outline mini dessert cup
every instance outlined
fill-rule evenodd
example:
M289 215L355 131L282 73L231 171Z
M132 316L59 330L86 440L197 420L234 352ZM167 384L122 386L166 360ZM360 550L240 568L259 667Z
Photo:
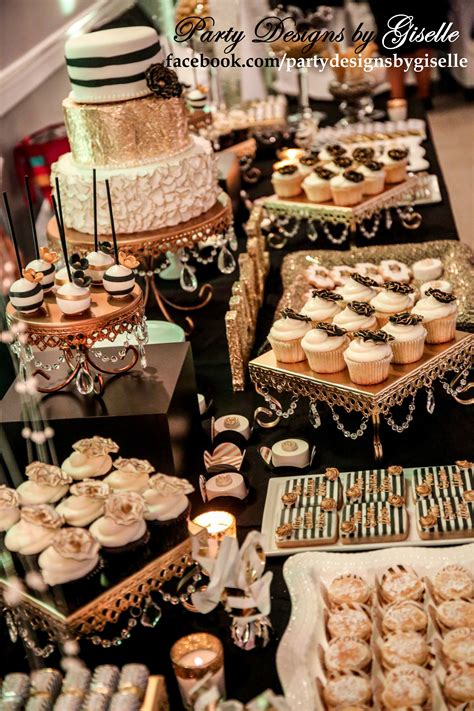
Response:
M310 323L310 317L305 315L296 313L290 309L285 309L282 313L282 318L275 321L268 336L268 340L275 354L276 359L281 362L288 363L300 362L305 360L305 354L301 345L301 341L306 332L311 328Z
M318 167L303 179L302 187L308 200L316 203L330 201L332 196L331 193L330 180L337 175L323 167Z
M301 192L301 186L303 178L296 164L286 163L275 170L272 176L272 185L278 197L285 198L298 196Z
M387 155L384 161L384 169L386 174L385 181L388 184L396 184L404 181L407 176L408 154L408 150L395 148L387 151Z
M335 205L343 207L349 207L359 204L363 198L363 190L364 178L363 174L355 170L346 170L342 175L338 175L330 181L332 197Z
M407 364L416 362L422 358L424 350L424 344L427 333L424 327L421 323L422 317L408 312L404 312L390 317L388 322L383 326L382 330L390 334L394 339L391 343L394 364Z
M455 335L458 310L456 298L453 294L448 293L435 289L428 289L424 297L413 307L412 312L423 317L423 324L427 331L426 343L431 344L438 344L448 342L454 339Z
M348 368L351 381L356 384L365 385L374 385L384 381L388 378L390 365L393 355L389 342L393 337L382 331L374 331L363 330L354 332L354 338L343 355Z
M434 320L423 322L427 332L426 341L429 344L439 344L446 343L454 339L456 330L457 313L456 313L437 319L432 319Z
M355 384L364 385L374 385L382 382L388 378L390 363L393 356L388 356L378 361L374 361L365 363L354 361L346 354L345 361L349 371L350 380Z
M343 356L344 352L348 346L349 340L346 335L346 331L333 324L320 323L316 328L309 331L302 339L301 345L311 369L319 373L335 373L344 370L346 366Z
M375 161L369 161L357 169L363 174L365 179L363 186L363 191L364 195L375 195L380 194L384 190L386 174L382 163Z

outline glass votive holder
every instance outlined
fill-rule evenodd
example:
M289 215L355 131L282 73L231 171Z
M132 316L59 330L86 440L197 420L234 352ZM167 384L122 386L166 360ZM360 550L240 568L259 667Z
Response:
M224 656L222 644L218 638L208 633L194 633L178 640L171 649L170 656L180 691L183 704L187 711L193 708L192 690L203 677L210 674L210 683L218 688L221 696L225 696Z
M391 121L402 121L406 120L407 116L407 101L404 99L391 99L387 101L387 112L388 116Z

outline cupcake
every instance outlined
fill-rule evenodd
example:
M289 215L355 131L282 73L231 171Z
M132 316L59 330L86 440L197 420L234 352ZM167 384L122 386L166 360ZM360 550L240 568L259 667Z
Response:
M464 599L474 598L474 579L470 572L462 566L456 565L448 565L438 571L433 581L433 587L435 595L438 600L452 600L460 598L466 598Z
M405 600L413 600L417 601L422 600L425 590L425 585L415 572L402 566L395 566L384 573L382 579L380 589L382 598L388 603Z
M8 530L10 528L20 520L20 499L16 490L5 485L0 485L0 532Z
M67 473L75 480L79 480L102 476L108 473L112 466L112 460L109 453L117 453L119 449L118 445L110 439L97 436L90 438L81 439L72 446L74 451L62 464L62 469Z
M300 174L304 177L310 175L319 163L318 154L317 152L315 153L306 153L298 159L297 163L299 170Z
M299 314L290 309L286 309L282 311L282 318L275 321L268 335L268 340L278 361L286 363L293 363L305 360L305 355L301 345L302 338L311 327L310 322L311 320L309 316L303 314Z
M425 259L419 260L412 264L412 269L414 278L420 281L424 282L432 280L436 280L440 278L443 272L443 264L441 260L437 258L423 258Z
M350 709L354 709L354 711L361 711L366 708L365 704L368 704L372 698L372 693L370 681L365 675L351 674L346 673L344 674L339 674L328 679L324 687L323 694L325 703L329 709L342 709L346 711Z
M146 505L145 518L151 525L152 532L167 543L175 545L187 536L190 507L188 496L195 489L187 480L159 473L151 477L149 488L142 494Z
M332 195L331 194L330 182L337 174L323 167L318 167L306 176L302 184L302 187L308 200L318 203L331 200Z
M150 475L154 471L154 467L146 460L142 460L135 458L125 458L119 457L113 463L114 470L106 477L105 481L113 491L128 491L141 493L148 487Z
M341 308L338 302L342 301L342 296L332 291L325 289L313 290L311 297L305 303L301 310L302 314L309 316L313 325L317 325L321 322L330 322L336 314L340 313Z
M383 326L381 330L391 335L394 339L391 343L394 364L406 364L415 362L421 359L423 355L425 338L427 333L422 324L423 318L415 314L407 312L403 312L389 317L389 321Z
M357 273L363 276L367 276L374 280L377 284L377 286L382 286L384 282L383 276L381 274L378 266L370 262L359 262L355 265Z
M381 654L383 665L388 669L407 664L414 664L420 666L424 666L428 661L430 654L429 647L424 636L414 631L399 631L388 635L381 644Z
M349 341L345 330L333 324L320 322L317 326L306 333L301 342L301 346L305 354L311 369L319 373L335 373L344 370L346 366L343 356L344 351L348 347Z
M412 312L423 317L423 323L427 331L426 342L429 344L438 344L447 342L453 340L455 336L458 308L456 298L453 294L449 294L436 289L428 289L425 296L413 307Z
M360 166L356 169L365 177L363 188L364 195L375 195L379 194L383 191L385 182L385 176L386 176L383 164L377 161L371 160Z
M342 296L346 304L354 301L359 302L369 302L377 293L377 284L374 280L367 276L362 276L355 272L343 286L337 288L337 293Z
M337 638L346 635L367 641L370 639L372 628L372 623L368 613L362 606L343 604L341 607L329 613L327 624L327 628L331 638Z
M384 611L382 623L382 629L385 634L389 634L395 632L417 632L424 633L428 625L428 617L422 606L417 602L409 600L393 603Z
M467 710L471 707L464 705L474 701L474 666L471 666L465 662L451 664L448 668L444 683L444 692L446 699L453 707Z
M345 329L349 332L353 332L362 329L376 329L377 325L377 321L375 317L375 310L369 303L355 301L348 304L345 309L338 314L333 319L333 324Z
M347 207L359 204L363 200L364 181L364 177L362 173L352 169L350 169L331 179L330 184L332 198L336 206Z
M99 517L103 515L105 507L105 502L110 494L110 488L108 484L104 482L91 479L87 479L79 482L70 487L70 496L60 502L56 509L59 514L62 515L68 525L78 527L82 527L87 526Z
M412 300L413 288L407 284L402 283L395 281L385 283L383 290L371 299L370 303L375 310L375 314L379 328L385 325L392 315L409 311L413 306Z
M386 260L381 260L379 268L381 273L384 278L384 281L389 282L393 281L405 283L409 283L411 280L411 271L406 264L398 260L392 259L388 259Z
M474 666L474 628L463 627L454 629L446 633L443 639L442 647L443 653L447 659L453 662L464 662Z
M298 196L301 192L301 185L303 178L296 164L288 163L282 165L274 171L271 178L273 187L278 197L283 198L288 198Z
M422 297L426 295L426 292L430 289L437 289L444 292L449 293L453 293L453 287L449 281L445 280L432 280L424 283L420 286L419 290Z
M37 505L22 506L20 520L9 529L6 534L4 543L6 548L11 551L24 555L31 555L38 554L51 544L59 529L64 524L64 519L55 510L50 504L39 504Z
M389 672L385 678L383 691L381 697L384 707L388 711L393 711L397 709L409 709L413 707L423 709L430 698L430 690L428 682L428 675L423 669L415 665L408 664L397 667Z
M324 165L324 168L331 171L336 175L340 175L350 168L354 168L354 163L349 156L340 156L335 158L330 162Z
M319 160L323 162L328 162L332 160L337 157L347 154L347 149L340 144L327 144L319 153Z
M131 550L144 541L147 530L144 515L146 509L144 500L139 494L132 492L125 492L110 495L105 504L104 515L95 521L90 527L90 533L104 549L104 553L120 554Z
M344 574L333 579L328 588L327 592L330 603L337 606L347 603L354 603L367 604L371 595L371 590L363 578L357 575L351 574Z
M386 175L385 180L386 184L396 184L402 182L407 178L408 152L406 149L395 148L393 149L389 149L386 154L382 159L382 161Z
M372 657L369 645L363 640L353 637L345 636L331 640L324 652L324 661L326 669L330 672L365 671L370 666Z
M360 330L354 332L355 339L349 345L343 356L349 370L349 375L352 382L361 385L374 385L388 379L390 363L393 356L390 344L392 337L383 331L376 331Z
M329 290L334 289L335 283L328 269L316 264L313 264L307 268L305 272L306 278L311 285L318 289L324 289Z
M22 505L28 505L54 503L60 500L67 492L70 484L72 480L71 476L64 471L59 467L36 461L29 464L26 468L25 473L28 479L16 489Z
M89 576L100 568L99 545L85 528L65 528L57 533L51 545L42 552L38 560L44 582L51 586L66 584Z
M352 159L356 162L361 164L365 164L375 159L375 150L370 147L358 147L353 150L352 155Z

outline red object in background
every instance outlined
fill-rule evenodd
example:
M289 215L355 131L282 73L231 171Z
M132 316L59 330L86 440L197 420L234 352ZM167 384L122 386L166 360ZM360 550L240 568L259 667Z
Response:
M44 197L51 203L50 173L52 164L63 154L69 152L70 148L64 123L58 123L37 131L19 142L14 149L14 159L17 176L23 193L24 176L27 175Z

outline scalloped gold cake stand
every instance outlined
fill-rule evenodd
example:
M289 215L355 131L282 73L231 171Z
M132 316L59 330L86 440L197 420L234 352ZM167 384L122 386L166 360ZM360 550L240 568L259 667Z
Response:
M130 295L122 299L111 297L103 289L91 290L91 305L86 313L76 316L65 316L58 307L54 295L47 294L41 309L32 314L21 314L9 303L6 310L8 323L24 324L26 328L27 343L19 346L21 359L25 347L34 348L42 352L48 349L57 349L61 351L60 362L64 361L69 369L66 377L58 383L49 387L37 386L40 393L52 393L60 390L73 381L81 394L102 394L104 387L103 375L119 375L129 371L137 362L139 357L144 357L143 345L146 341L146 331L143 296L140 288L137 284ZM117 368L108 368L98 362L99 358L92 359L91 347L105 340L113 342L119 334L135 334L139 348L131 344L125 347L120 359L124 360L129 353L132 357L131 361ZM51 377L43 365L32 373L49 381ZM112 362L118 361L120 357L114 356Z
M231 199L223 192L214 206L198 217L174 226L152 231L117 235L119 249L129 252L141 261L145 281L144 300L146 306L152 291L163 316L170 322L175 322L169 311L170 308L179 312L191 312L201 309L207 305L212 297L212 287L209 283L202 285L198 293L198 302L192 305L177 304L166 298L156 285L154 263L155 258L168 251L175 252L184 248L192 248L198 243L214 239L226 232L232 224L233 219ZM83 257L93 249L94 240L93 235L66 228L66 239L71 252L79 252ZM59 234L55 218L51 218L47 226L47 235L50 245L56 250L60 250ZM186 315L187 334L191 333L194 327L192 319ZM98 236L99 241L110 241L110 235L103 234Z
M431 389L433 382L451 371L461 373L471 366L474 353L474 335L457 331L455 339L449 343L438 345L426 345L422 360L408 365L391 365L388 379L378 385L366 386L356 385L350 381L347 370L333 374L318 374L311 370L307 361L291 364L277 362L273 351L266 352L249 363L250 377L258 393L264 396L272 411L279 415L281 411L281 404L269 391L289 393L293 398L308 397L312 404L318 401L327 403L331 409L335 406L341 407L347 412L359 412L365 420L371 419L373 426L373 443L375 460L381 460L383 452L379 429L381 416L390 420L392 407L401 405L407 397L414 397L421 388ZM279 416L275 422L264 422L263 426L270 427L279 421ZM343 429L338 416L336 420L339 429ZM410 416L414 408L414 404L410 408ZM363 434L365 427L361 431L357 436Z

